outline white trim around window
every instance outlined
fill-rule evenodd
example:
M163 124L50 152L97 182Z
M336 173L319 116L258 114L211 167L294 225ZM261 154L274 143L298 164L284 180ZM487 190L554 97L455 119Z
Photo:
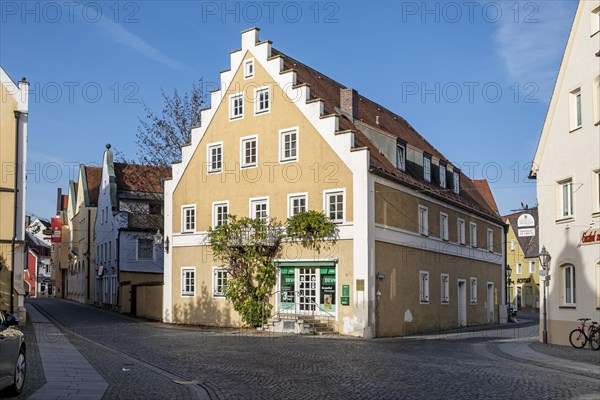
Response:
M516 275L521 275L522 273L522 264L521 262L517 262L516 265L516 272L515 270Z
M447 169L446 164L440 162L439 167L439 183L441 188L446 188L446 173Z
M213 283L212 288L213 286L212 296L215 298L225 298L225 289L227 286L227 269L220 267L213 267Z
M419 300L420 304L429 304L429 272L427 271L419 271Z
M477 278L475 277L471 277L470 280L470 304L475 305L473 304L477 304Z
M445 240L443 241L448 241L449 234L448 231L449 226L448 225L448 214L441 212L440 213L440 239Z
M229 119L230 121L244 118L244 92L234 93L229 96Z
M457 243L464 245L466 244L466 235L465 226L466 228L465 220L461 218L457 218Z
M429 235L428 224L428 207L420 205L418 207L418 225L419 233L424 236L428 236Z
M423 177L425 182L431 182L431 156L425 155L424 154L423 163L424 173Z
M254 77L254 71L255 73L254 66L254 58L250 58L246 60L245 60L243 65L244 65L243 71L244 73L244 78L245 80Z
M181 205L181 232L187 232L185 233L195 232L196 222L196 204L190 204L186 205Z
M206 148L207 154L206 152L207 168L207 173L212 174L221 173L223 168L223 142L214 142L212 143L208 143Z
M245 136L240 138L240 164L241 168L253 168L257 167L258 163L258 135L251 135L249 136Z
M493 230L489 228L487 228L487 249L489 252L493 252L494 250L494 239Z
M332 222L337 223L345 223L346 213L346 188L341 188L339 189L332 189L323 191L323 209L326 215Z
M534 274L536 271L536 261L529 261L529 272L530 274Z
M141 261L151 261L155 260L154 238L150 238L138 237L136 241L136 260ZM140 245L145 242L145 246L144 250L149 252L152 256L140 257L141 250L140 252ZM108 242L110 246L113 242ZM110 254L109 257L110 259Z
M217 201L212 203L212 228L214 229L224 223L226 223L229 212L229 201Z
M262 86L264 87L259 87L254 90L254 114L259 115L266 114L270 112L270 107L272 99L270 88L269 86Z
M572 179L566 179L558 182L559 193L558 194L559 197L558 202L560 208L558 211L559 219L572 218L574 213L573 210L573 188Z
M269 217L269 197L267 196L265 197L258 197L249 199L249 217L253 219L257 219L259 218L266 222L268 221Z
M582 127L582 104L581 89L580 87L573 90L569 93L569 102L570 124L570 131L576 130Z
M470 222L470 246L476 248L477 246L477 224L473 222Z
M287 195L288 204L287 211L287 217L290 218L295 215L299 213L304 212L308 210L308 192L301 193L295 193Z
M180 287L181 291L181 297L196 297L196 267L181 267L181 283Z
M299 131L298 127L292 127L279 130L279 161L283 163L286 162L290 162L299 161Z
M449 291L449 275L443 272L440 276L440 298L441 304L449 304L449 298L450 300Z
M570 264L566 264L561 266L563 275L562 278L563 288L563 306L576 306L576 273L574 265Z

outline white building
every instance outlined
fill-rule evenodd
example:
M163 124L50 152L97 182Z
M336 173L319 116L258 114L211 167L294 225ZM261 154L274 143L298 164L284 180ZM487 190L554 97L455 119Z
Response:
M579 3L542 131L530 176L537 179L537 193L539 204L539 223L540 247L544 245L551 256L547 315L549 344L569 344L568 333L577 326L577 318L586 317L598 321L600 317L600 53L600 0L586 0Z

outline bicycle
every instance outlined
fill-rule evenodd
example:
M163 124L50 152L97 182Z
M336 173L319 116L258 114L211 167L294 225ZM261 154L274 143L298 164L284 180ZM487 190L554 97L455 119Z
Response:
M600 349L600 332L597 321L592 321L588 318L579 318L578 321L581 321L581 325L577 328L572 331L569 336L569 340L572 346L579 349L584 348L587 343L589 342L591 348L596 351ZM591 321L590 325L585 324L587 321ZM587 328L587 335L586 332L586 326Z

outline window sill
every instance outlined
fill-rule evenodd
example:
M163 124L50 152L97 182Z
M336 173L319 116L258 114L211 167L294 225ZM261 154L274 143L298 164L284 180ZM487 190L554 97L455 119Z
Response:
M583 125L580 125L580 126L573 128L569 130L569 133L573 133L577 131L582 129L583 127Z
M421 300L420 303L422 305L429 305L429 301L425 301Z
M179 233L183 235L189 234L193 234L196 232L192 230L187 230L189 231L183 231Z
M564 306L559 306L559 309L576 309L576 306L574 305L562 305Z
M230 117L229 119L230 123L232 121L240 120L243 119L243 115L238 116Z
M597 212L593 212L591 216L595 218L596 217L600 217L600 211L595 211Z
M575 218L572 216L568 216L570 217L565 217L555 220L556 225L557 224L561 224L573 222L575 221Z

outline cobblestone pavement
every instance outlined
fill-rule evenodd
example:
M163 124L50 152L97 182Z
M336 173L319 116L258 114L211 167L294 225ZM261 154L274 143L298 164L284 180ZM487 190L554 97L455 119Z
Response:
M125 375L122 370L125 361L118 362L110 352L78 337L81 335L180 376L185 381L202 385L212 398L225 399L461 399L514 399L521 398L540 399L597 399L600 391L600 380L557 371L500 357L487 350L487 344L501 338L518 339L537 334L537 326L507 329L495 329L452 336L430 335L426 337L365 340L300 336L270 336L249 331L210 330L198 328L187 328L140 321L124 316L64 301L47 299L31 302L72 331L71 341L99 371L110 385L106 398L189 398L185 385L175 384L164 377L141 366L134 373ZM126 391L120 395L122 384Z

